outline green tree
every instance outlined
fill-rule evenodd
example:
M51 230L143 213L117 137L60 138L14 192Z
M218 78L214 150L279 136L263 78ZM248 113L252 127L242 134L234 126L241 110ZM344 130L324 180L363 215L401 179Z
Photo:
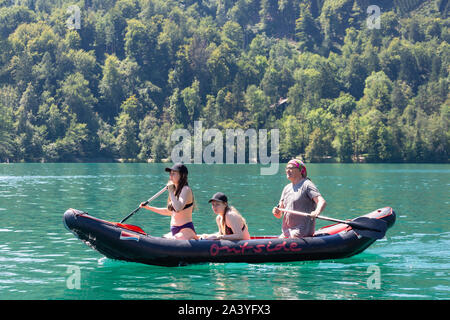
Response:
M342 126L344 127L339 127L336 131L336 136L332 144L333 148L335 149L340 162L349 163L347 162L352 162L353 148L351 135L349 130L347 126Z
M280 120L280 157L285 160L294 157L303 153L308 142L305 127L302 120L292 115L287 115Z
M156 49L157 42L154 35L151 34L149 28L140 21L136 19L132 19L127 22L127 27L125 37L125 51L128 57L135 59L139 65L153 65L151 59L151 55L150 53Z
M296 36L297 40L300 42L300 46L306 50L311 51L318 46L321 42L321 37L320 30L316 24L316 22L313 17L310 10L310 6L305 3L300 3L300 13L299 17L296 21L296 28L295 26Z
M350 94L354 97L358 99L363 96L364 86L365 81L367 77L367 70L365 65L362 59L359 55L352 54L349 58L345 67L343 70L343 77L344 85Z
M201 106L201 98L199 94L199 81L195 79L191 86L186 88L181 91L181 95L183 99L184 104L187 110L188 122L189 124L193 125L193 121L197 120L200 114Z
M221 88L226 87L228 81L233 77L233 73L235 64L235 58L230 48L226 43L222 43L217 47L213 49L207 63L211 79L211 87L213 92L218 92Z
M390 161L393 159L394 153L393 139L391 131L382 124L381 124L378 129L377 134L378 138L377 140L377 144L376 144L378 148L377 152L379 160L382 161Z
M0 7L0 39L5 39L13 32L14 32L19 25L31 23L35 21L36 17L35 13L27 7L15 5L16 6L4 7Z
M47 137L50 141L54 141L64 136L71 123L71 119L76 117L72 112L71 114L67 105L61 107L51 102L51 105L45 104L41 105L39 111L39 116L44 119L47 130Z
M13 149L13 136L12 132L13 128L13 123L12 116L11 112L0 103L0 161L6 161L12 158L14 150Z
M122 102L125 98L125 91L123 87L125 81L123 76L121 72L120 63L117 57L113 55L108 55L105 61L105 64L103 68L103 75L99 85L99 90L101 97L101 101L103 106L101 110L104 116L107 120L111 120L118 115L120 106Z
M357 104L356 103L355 98L351 95L350 94L341 92L340 96L332 101L328 109L335 117L343 116L345 117L349 117L351 113L355 110Z
M242 28L238 23L232 21L228 21L222 28L221 37L222 43L226 44L230 50L236 54L242 50L244 42L244 36Z
M276 35L277 29L277 23L279 20L278 3L274 1L266 0L261 0L259 15L262 26L261 25L262 29L267 35L272 36Z
M89 130L96 129L96 125L93 113L94 106L97 102L97 100L93 95L89 87L88 81L84 79L83 75L79 72L70 75L62 82L60 90L59 89L63 104L67 105L70 111L77 115L77 120L81 123L86 123Z
M70 124L63 138L58 139L54 142L44 145L44 153L46 160L51 161L74 161L84 159L86 155L85 148L89 141L89 131L85 123L78 123L75 117L73 117L70 122Z
M118 152L116 146L116 144L114 132L114 128L109 124L101 119L99 121L99 127L97 131L97 135L99 140L99 148L98 153L103 157L108 159L117 157Z
M121 114L116 118L117 124L117 135L115 141L119 156L124 159L135 158L137 157L139 151L139 147L137 138L138 132L138 124L133 120L131 118L129 114L125 112L121 112Z
M16 161L74 161L102 157L111 158L118 157L142 161L167 158L172 143L163 134L175 128L189 128L194 120L202 119L209 128L266 128L278 126L282 133L283 158L305 153L315 161L328 161L323 157L337 156L340 161L407 161L448 162L448 83L450 35L446 15L447 1L382 1L381 30L367 28L367 0L220 0L214 1L114 0L79 2L82 13L81 30L67 29L67 5L59 1L27 0L11 5L10 1L0 0L0 159Z
M154 162L161 162L162 159L167 158L168 155L166 143L167 137L162 134L161 133L161 132L165 132L169 129L167 124L164 125L164 130L155 135L155 137L152 142L151 149L151 155Z
M125 51L127 58L135 61L139 67L139 74L140 78L156 83L159 86L165 85L166 81L167 63L167 58L164 51L158 43L159 31L159 24L153 21L149 23L145 24L141 21L136 19L131 19L127 21L127 27L125 37Z
M265 123L269 110L269 100L262 90L258 88L254 85L248 87L244 97L245 105L250 121L249 125L257 130L264 127Z
M305 158L309 160L309 162L320 162L326 156L330 156L330 150L332 149L330 140L329 139L320 128L315 128L312 132L310 136L309 143L305 150Z
M152 115L148 113L139 123L139 131L138 136L140 151L138 157L141 160L146 161L152 157L151 150L153 142L157 133L161 131L160 125L157 119Z
M365 108L370 109L374 108L382 112L384 112L391 109L391 104L392 82L386 75L383 71L379 71L381 72L373 73L366 79L365 84L364 95L360 102L364 109Z
M207 101L205 106L202 111L202 119L204 119L205 123L205 127L209 127L209 128L213 127L217 120L220 119L220 111L216 103L216 98L212 95L207 95L206 99Z
M181 94L178 88L175 88L172 95L169 99L169 118L173 124L188 124L187 110L184 104L182 95Z

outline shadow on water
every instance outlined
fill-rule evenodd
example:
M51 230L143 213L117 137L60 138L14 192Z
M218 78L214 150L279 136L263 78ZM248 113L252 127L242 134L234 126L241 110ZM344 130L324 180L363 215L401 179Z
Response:
M82 272L81 292L67 292L67 298L84 296L83 290L94 290L105 295L98 295L94 299L252 299L342 299L367 298L367 268L380 256L369 253L346 259L336 260L298 262L286 263L270 263L258 264L236 263L219 264L213 263L192 265L172 268L153 266L117 261L105 258L100 258L96 266Z

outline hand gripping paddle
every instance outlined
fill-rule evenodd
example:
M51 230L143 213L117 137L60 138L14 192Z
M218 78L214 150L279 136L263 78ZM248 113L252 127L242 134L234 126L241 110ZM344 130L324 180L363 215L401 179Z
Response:
M160 191L150 198L145 202L142 204L146 205L158 197L167 190L167 186L164 187L164 188L160 190ZM140 206L134 210L123 219L119 222L122 223L123 223L141 208Z
M323 216L317 216L318 220L319 219L336 222L346 224L350 226L356 233L364 237L376 239L380 239L383 238L387 230L387 224L384 220L366 217L359 217L351 221L346 221L327 217ZM281 211L311 217L311 215L306 213L287 209L277 208Z

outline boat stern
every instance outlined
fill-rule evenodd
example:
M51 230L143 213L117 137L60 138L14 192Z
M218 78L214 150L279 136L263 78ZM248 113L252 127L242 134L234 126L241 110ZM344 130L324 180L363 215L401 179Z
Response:
M392 207L385 207L376 210L372 212L367 215L368 217L373 218L379 219L385 221L387 225L387 229L389 229L395 224L396 218L396 214Z

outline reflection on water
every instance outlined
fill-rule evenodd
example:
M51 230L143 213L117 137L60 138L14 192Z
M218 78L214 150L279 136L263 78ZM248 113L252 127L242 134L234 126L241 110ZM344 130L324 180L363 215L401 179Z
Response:
M330 261L253 264L237 263L192 265L179 268L168 268L115 261L105 258L82 243L63 227L62 214L69 207L81 209L106 220L119 221L168 181L162 165L132 164L0 164L0 299L277 299L449 299L450 293L450 234L447 215L449 208L448 198L450 169L449 165L308 165L308 172L328 202L326 215L341 219L352 218L386 205L392 206L398 214L396 225L389 231L386 238L378 241L363 253L352 258ZM194 213L195 228L202 233L215 232L217 227L208 200L214 192L223 191L246 218L251 232L256 235L271 235L280 233L280 221L271 217L271 207L277 202L283 187L287 182L283 174L272 176L261 176L257 165L212 166L206 165L191 165L189 177L197 207ZM153 235L161 235L169 231L169 218L141 210L133 216L132 222ZM80 267L80 289L69 289L67 283L69 276L68 267ZM367 287L371 265L380 269L380 289ZM165 206L166 195L154 201L156 206Z

